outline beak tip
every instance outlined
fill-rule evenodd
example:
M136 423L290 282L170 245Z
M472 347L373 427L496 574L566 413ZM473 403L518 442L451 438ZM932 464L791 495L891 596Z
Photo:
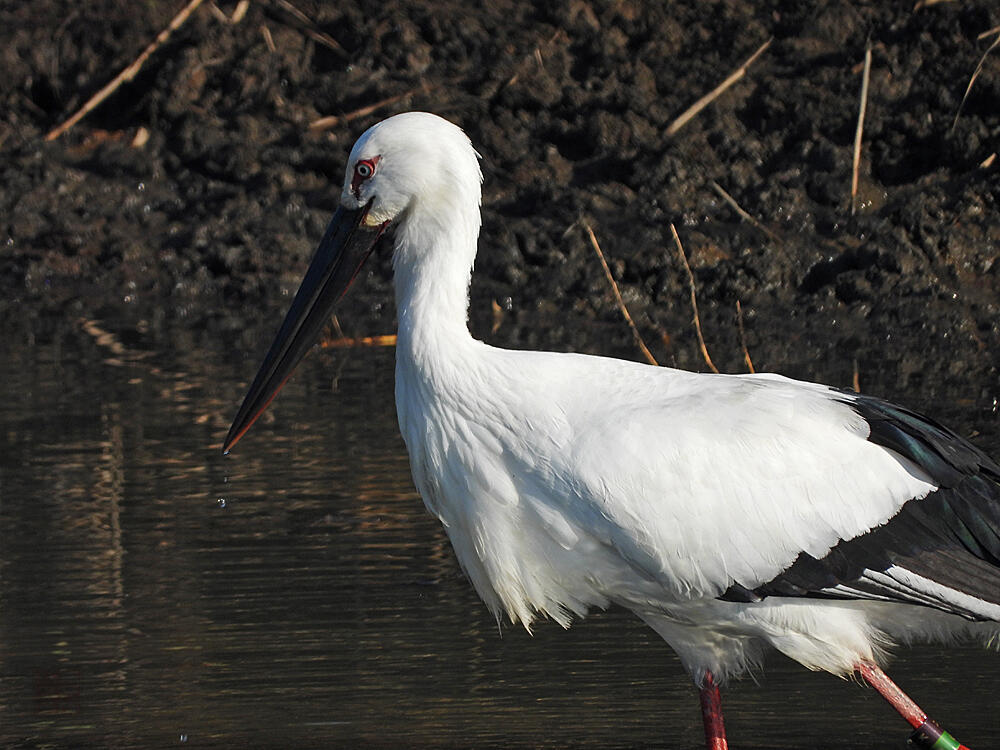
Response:
M371 227L364 223L370 204L350 211L341 206L331 220L282 325L242 403L222 446L222 454L227 456L235 445L261 415L289 378L296 365L302 359L318 337L335 304L351 284L381 235L385 225Z

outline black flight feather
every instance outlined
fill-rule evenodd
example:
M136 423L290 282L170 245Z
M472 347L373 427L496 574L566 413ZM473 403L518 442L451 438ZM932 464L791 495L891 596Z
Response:
M931 590L921 590L906 583L865 572L884 573L894 566L987 603L1000 604L1000 464L960 436L931 419L876 398L846 392L841 400L863 417L871 429L868 440L890 450L919 467L939 488L926 496L905 502L896 515L881 525L835 545L821 560L802 552L791 566L772 580L752 588L736 583L718 598L729 601L752 602L771 596L793 596L884 599L928 605L972 619L985 619L982 614L951 601L944 601Z

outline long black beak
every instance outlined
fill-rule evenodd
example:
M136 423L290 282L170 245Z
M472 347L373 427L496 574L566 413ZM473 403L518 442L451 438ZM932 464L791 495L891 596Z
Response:
M369 205L351 210L339 207L329 225L282 325L236 415L223 446L223 453L228 453L264 411L290 376L297 365L318 338L334 307L351 284L385 228L384 224L371 227L365 223Z

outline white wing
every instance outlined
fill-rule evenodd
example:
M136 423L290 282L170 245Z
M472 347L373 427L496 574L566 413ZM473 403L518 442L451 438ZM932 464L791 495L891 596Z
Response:
M753 589L789 568L802 551L820 559L839 541L855 537L891 518L905 502L934 490L934 482L912 462L868 440L869 425L832 389L773 376L728 376L704 375L580 355L506 351L519 371L518 383L531 386L502 398L509 422L516 423L518 414L533 416L511 431L507 447L520 464L522 493L562 514L569 523L611 546L643 576L654 578L676 601L722 594L734 581ZM534 483L538 491L523 492Z

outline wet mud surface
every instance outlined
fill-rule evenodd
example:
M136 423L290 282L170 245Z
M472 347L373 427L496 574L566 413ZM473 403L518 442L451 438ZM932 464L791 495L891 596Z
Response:
M204 4L148 60L139 73L69 131L49 143L43 138L140 54L181 8L181 4L47 2L4 6L0 141L0 312L8 328L43 337L50 328L94 318L113 322L122 338L154 340L164 330L193 329L255 352L274 328L335 205L345 155L364 127L397 111L424 108L462 124L484 157L484 226L472 295L471 324L476 335L503 345L576 349L638 358L583 227L592 226L642 334L661 363L705 370L694 332L687 277L669 231L676 225L694 275L706 344L721 371L745 371L735 304L741 303L746 344L756 367L848 385L877 366L893 398L909 391L925 403L941 388L973 381L965 406L994 421L1000 364L1000 159L1000 49L987 54L1000 13L994 1L945 2L914 8L912 3L584 2L467 4L458 2L316 3L308 0ZM388 244L339 314L345 331L356 336L393 332ZM771 43L741 79L673 135L665 135L672 121L773 37ZM852 160L865 48L873 51L855 213L851 211ZM982 58L982 67L963 105L963 95ZM722 191L757 223L742 218Z

